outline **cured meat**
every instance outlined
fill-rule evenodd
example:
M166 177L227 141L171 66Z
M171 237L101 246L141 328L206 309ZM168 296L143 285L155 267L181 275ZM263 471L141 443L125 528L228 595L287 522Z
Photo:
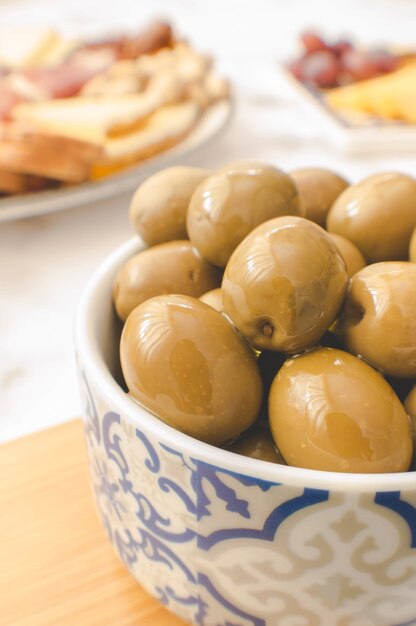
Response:
M144 31L136 36L123 36L116 38L112 38L88 43L81 49L94 50L111 49L118 60L127 59L135 59L141 55L155 52L161 48L173 46L173 37L172 28L167 22L158 21L151 25Z
M110 66L114 59L112 54L108 54L100 56L92 52L89 55L85 53L54 67L40 68L31 68L23 71L22 75L36 87L42 95L44 99L65 98L77 95L82 88L90 79L103 72Z
M25 101L23 97L7 85L0 82L0 120L10 120L10 114L14 106L19 103Z

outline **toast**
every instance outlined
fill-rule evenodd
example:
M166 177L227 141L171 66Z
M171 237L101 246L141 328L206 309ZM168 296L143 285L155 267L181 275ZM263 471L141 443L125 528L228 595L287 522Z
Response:
M42 177L6 171L0 171L0 194L19 194L43 190L53 186L54 182L49 179Z
M88 179L92 164L102 157L102 149L98 146L77 140L48 133L43 133L21 125L4 123L0 127L0 171L19 173L43 177L64 182L81 182Z

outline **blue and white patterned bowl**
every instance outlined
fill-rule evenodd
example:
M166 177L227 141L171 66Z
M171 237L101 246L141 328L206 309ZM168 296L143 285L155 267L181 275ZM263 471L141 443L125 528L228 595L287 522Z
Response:
M120 329L111 305L111 284L119 265L142 247L136 238L115 251L93 276L82 297L76 320L76 344L80 381L85 408L85 428L91 477L100 516L110 539L123 562L140 584L170 609L191 623L206 626L409 626L416 623L416 474L352 475L313 471L275 465L241 456L204 444L172 429L132 401L119 385L118 344Z

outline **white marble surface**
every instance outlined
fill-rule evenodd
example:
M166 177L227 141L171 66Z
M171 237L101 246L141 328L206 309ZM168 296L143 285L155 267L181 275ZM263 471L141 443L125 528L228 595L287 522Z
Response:
M416 173L416 153L401 154L384 151L372 155L346 156L327 143L324 129L298 107L275 71L275 62L293 53L297 33L306 26L319 26L328 34L339 35L353 33L364 43L395 42L414 45L414 25L416 21L416 3L412 0L318 0L313 2L306 0L202 0L136 1L119 0L111 6L98 1L8 2L0 1L0 28L17 23L59 24L64 30L91 33L114 27L135 27L155 16L166 16L201 50L215 52L219 67L234 83L237 103L235 115L226 132L213 144L192 158L192 163L212 167L237 159L264 159L286 169L309 165L321 165L333 168L354 180L376 171L391 169ZM0 225L0 442L80 415L81 409L77 388L73 344L73 319L79 296L91 272L108 253L132 234L127 218L129 195L45 216Z

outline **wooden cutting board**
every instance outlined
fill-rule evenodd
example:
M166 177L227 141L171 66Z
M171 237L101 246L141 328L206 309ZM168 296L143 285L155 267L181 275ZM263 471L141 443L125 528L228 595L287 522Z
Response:
M172 615L144 591L125 570L108 541L97 517L88 480L86 455L81 422L76 420L0 446L0 626L184 626L185 622Z

